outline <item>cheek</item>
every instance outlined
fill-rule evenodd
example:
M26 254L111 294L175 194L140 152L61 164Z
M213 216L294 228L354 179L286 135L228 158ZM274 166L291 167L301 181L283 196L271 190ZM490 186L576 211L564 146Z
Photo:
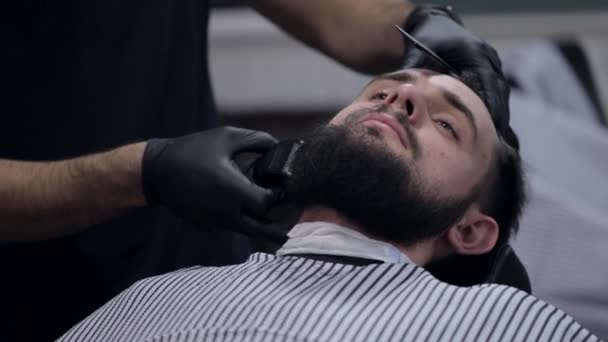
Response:
M345 123L350 116L357 112L359 112L364 108L365 108L366 104L359 101L355 101L357 102L352 103L348 106L344 108L333 117L329 122L329 124L336 125L341 125Z
M339 125L343 124L345 120L348 116L349 108L347 107L334 116L329 122L329 124L335 125Z
M423 148L422 156L419 161L420 168L429 185L440 193L447 195L466 195L472 187L477 178L473 171L471 158L468 154L454 147L449 142L445 142L435 140L434 143L426 143L421 139L420 143Z

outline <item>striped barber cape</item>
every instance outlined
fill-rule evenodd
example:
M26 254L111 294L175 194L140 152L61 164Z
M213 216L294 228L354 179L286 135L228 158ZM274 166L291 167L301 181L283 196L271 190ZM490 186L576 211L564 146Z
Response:
M595 341L599 340L562 311L515 288L491 284L469 287L457 287L439 281L422 268L411 263L382 263L360 266L316 260L295 255L279 256L256 252L243 264L221 267L193 267L139 281L67 332L59 341L336 341Z

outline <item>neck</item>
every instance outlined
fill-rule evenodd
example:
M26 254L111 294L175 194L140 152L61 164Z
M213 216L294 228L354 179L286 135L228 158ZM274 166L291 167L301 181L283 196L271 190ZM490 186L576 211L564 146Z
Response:
M389 243L396 247L412 261L418 265L423 266L429 263L433 256L433 242L429 241L421 242L414 245L405 246L401 244L390 241L383 240L370 234L361 228L362 227L343 215L332 209L323 207L313 207L303 211L298 223L313 222L328 222L352 229L361 233L373 239L384 241Z

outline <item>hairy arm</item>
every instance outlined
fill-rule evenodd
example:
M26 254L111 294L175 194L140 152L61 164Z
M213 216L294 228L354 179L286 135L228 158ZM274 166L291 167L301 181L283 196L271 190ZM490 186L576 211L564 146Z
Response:
M0 241L25 241L40 240L65 235L82 230L88 226L119 215L130 209L146 205L141 185L141 171L142 157L146 143L137 143L106 152L62 161L40 162L29 162L5 160L0 159Z
M415 6L407 0L248 0L251 6L290 34L312 47L317 49L347 66L358 71L368 73L379 73L394 70L402 64L405 53L405 45L402 37L392 25L403 25L407 17Z

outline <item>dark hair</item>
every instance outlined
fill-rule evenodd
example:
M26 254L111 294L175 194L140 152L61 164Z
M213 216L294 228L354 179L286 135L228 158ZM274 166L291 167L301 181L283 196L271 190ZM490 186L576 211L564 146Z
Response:
M478 188L478 202L482 212L494 218L500 227L497 245L507 242L513 234L517 232L519 227L519 218L526 200L525 191L525 183L519 149L519 142L517 136L510 126L503 132L497 131L500 140L494 148L493 161L489 170ZM477 74L470 71L462 71L459 79L472 90L486 103L486 93ZM498 118L494 117L493 113L489 113L495 125Z
M497 253L502 245L508 242L512 235L518 231L519 225L519 219L526 199L525 192L525 184L520 156L518 150L518 141L513 131L509 129L509 135L499 136L499 141L495 146L491 164L485 176L475 189L476 201L479 205L482 212L494 218L499 226L499 235L495 246L490 252L480 255L454 255L427 265L426 269L437 278L445 282L461 286L469 286L485 282L487 276L493 267Z
M501 136L499 136L499 140L494 149L493 160L489 169L482 182L477 199L481 212L494 218L499 226L499 234L497 245L501 245L509 241L510 237L519 230L519 219L526 200L525 189L525 179L523 173L522 162L518 151Z

